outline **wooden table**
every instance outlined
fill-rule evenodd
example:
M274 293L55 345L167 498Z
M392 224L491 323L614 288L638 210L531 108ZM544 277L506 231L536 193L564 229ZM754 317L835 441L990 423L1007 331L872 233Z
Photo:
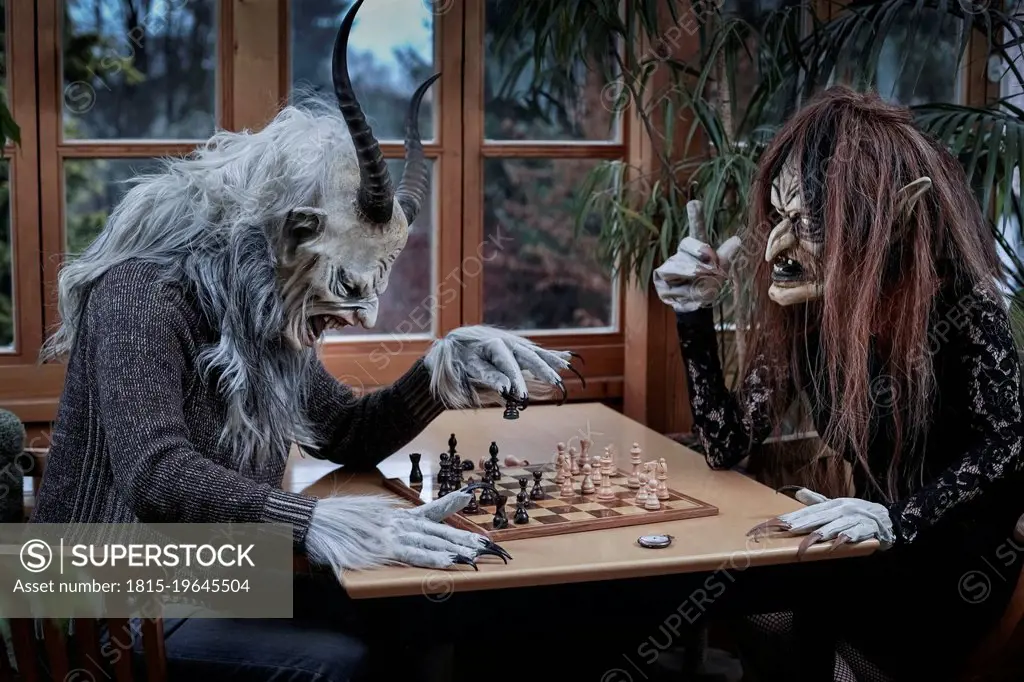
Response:
M396 567L363 572L344 572L340 578L349 595L355 600L460 593L513 588L564 585L686 574L708 575L723 571L726 576L759 568L864 556L877 550L876 541L844 546L834 551L823 545L813 547L799 561L796 556L800 538L778 538L755 540L745 535L753 526L773 516L801 507L797 502L735 471L712 471L699 454L601 404L582 403L559 406L530 406L515 422L502 419L502 409L444 412L424 433L380 465L380 474L351 474L331 464L308 459L291 460L285 485L320 496L383 492L382 477L408 473L410 452L424 452L421 467L425 474L437 466L437 455L447 450L449 436L455 432L460 455L478 460L496 440L503 456L511 453L536 463L553 460L556 442L566 442L590 431L596 453L612 443L622 458L635 441L643 450L645 461L663 456L668 464L669 486L718 507L716 516L663 523L502 542L514 558L507 566L494 556L481 559L478 572L467 566L451 571ZM676 538L669 548L656 550L640 548L635 541L642 534L668 533Z

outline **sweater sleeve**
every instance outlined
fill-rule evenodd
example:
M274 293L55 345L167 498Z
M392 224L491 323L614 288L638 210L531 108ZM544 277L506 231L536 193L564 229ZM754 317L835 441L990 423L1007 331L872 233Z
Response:
M91 331L92 357L101 421L115 481L139 521L150 523L291 523L296 546L302 548L316 499L260 484L218 464L201 454L190 440L184 409L189 351L194 343L182 295L170 285L160 285L136 270L109 273L91 293L86 320Z
M355 470L371 469L413 439L443 411L445 407L430 393L430 375L421 358L393 384L357 397L351 389L330 375L320 362L315 363L309 386L309 416L323 444L319 449L305 448L311 455L338 463Z
M1020 495L1014 483L1023 471L1022 438L1021 379L1018 353L1013 340L1008 315L999 302L986 293L969 297L959 307L965 313L959 322L960 360L969 379L964 389L969 415L962 427L974 436L974 445L963 452L962 456L914 495L890 505L889 509L898 543L911 543L950 514L989 494Z
M764 441L773 431L769 409L771 402L771 387L767 380L768 367L763 364L745 377L741 391L733 392L728 389L720 363L712 308L702 308L690 313L677 313L677 329L685 371L695 433L704 447L706 462L714 469L732 468L750 454L752 447Z

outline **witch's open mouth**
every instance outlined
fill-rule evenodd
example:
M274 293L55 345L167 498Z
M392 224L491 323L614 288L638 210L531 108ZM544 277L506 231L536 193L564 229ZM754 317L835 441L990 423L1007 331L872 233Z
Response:
M779 284L798 284L803 283L809 280L808 274L804 267L797 261L785 256L780 256L773 262L772 273L772 282Z

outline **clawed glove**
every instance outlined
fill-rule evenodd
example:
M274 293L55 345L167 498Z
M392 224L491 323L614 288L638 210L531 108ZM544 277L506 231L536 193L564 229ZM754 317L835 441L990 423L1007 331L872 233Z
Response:
M701 201L690 201L687 206L691 234L680 242L676 253L653 272L653 283L659 298L677 312L686 313L714 304L727 280L732 261L739 249L741 242L739 238L734 236L721 245L716 252L707 242L701 211Z
M424 360L425 365L431 373L431 387L434 394L449 409L471 408L499 404L510 399L524 405L531 399L543 399L551 396L556 388L561 391L563 400L567 392L558 371L569 370L582 378L570 362L574 354L568 351L552 351L544 349L524 337L490 326L478 325L456 329L434 344Z
M830 499L812 491L802 489L795 492L796 499L808 505L804 508L784 514L757 526L747 534L754 535L776 529L807 537L800 545L797 555L802 555L810 545L831 540L833 548L846 543L855 543L871 539L877 539L882 550L890 549L895 540L893 525L886 506L856 498L842 498Z
M340 570L370 568L393 564L440 569L449 568L457 564L476 566L476 558L485 555L497 556L505 560L511 558L507 552L484 536L447 525L444 520L467 505L471 497L470 488L450 493L425 505L412 508L396 506L395 501L385 496L344 496L321 499L314 510L306 540L307 553L311 561Z

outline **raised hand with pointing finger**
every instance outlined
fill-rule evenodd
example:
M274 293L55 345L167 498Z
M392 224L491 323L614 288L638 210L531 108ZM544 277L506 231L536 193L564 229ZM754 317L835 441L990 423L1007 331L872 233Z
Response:
M676 253L654 271L653 282L659 298L677 312L682 313L692 312L700 308L710 306L717 300L723 286L727 280L732 262L741 244L739 237L734 236L724 242L716 251L708 243L702 211L702 202L694 200L687 204L689 235L680 242Z

